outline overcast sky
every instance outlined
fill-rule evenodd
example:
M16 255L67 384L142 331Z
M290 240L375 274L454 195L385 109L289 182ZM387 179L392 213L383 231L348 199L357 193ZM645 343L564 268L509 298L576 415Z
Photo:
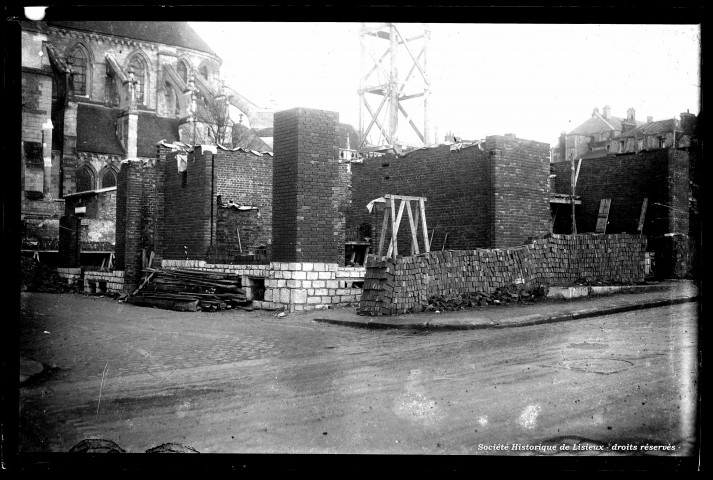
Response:
M428 72L431 84L430 113L432 138L437 131L440 141L447 130L470 140L512 132L522 138L554 143L561 131L569 131L589 118L594 107L610 105L612 116L625 117L628 108L635 108L637 120L673 118L683 112L699 113L700 87L700 27L696 25L570 25L444 24L428 24L431 33L428 54ZM274 106L283 109L299 106L337 111L341 121L358 128L360 62L359 23L198 23L190 22L193 27L223 59L223 73L232 87L260 106ZM410 114L417 117L418 104L405 102Z

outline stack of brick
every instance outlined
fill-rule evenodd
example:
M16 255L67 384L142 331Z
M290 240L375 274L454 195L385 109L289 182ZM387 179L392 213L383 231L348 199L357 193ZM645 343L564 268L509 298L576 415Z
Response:
M427 304L430 297L436 295L458 295L477 292L494 293L497 289L517 285L536 288L542 285L566 285L575 281L640 282L644 281L646 237L635 235L590 235L554 235L523 246L505 249L485 249L433 252L410 257L398 257L394 259L380 259L371 255L367 262L360 311L371 316L399 314L422 310Z
M122 293L124 286L124 271L118 270L113 271L84 271L84 292L89 294L100 293Z

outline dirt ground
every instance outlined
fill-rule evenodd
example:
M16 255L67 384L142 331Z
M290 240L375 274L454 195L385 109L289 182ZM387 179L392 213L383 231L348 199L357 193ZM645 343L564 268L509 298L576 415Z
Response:
M688 456L695 445L696 367L696 305L689 304L569 322L512 329L431 333L427 332L354 329L314 322L308 314L289 314L281 319L265 311L178 312L126 305L108 297L23 292L20 354L43 364L46 370L20 387L20 448L22 452L66 452L88 437L111 440L127 452L140 453L166 443L177 443L204 453L324 453L493 455L487 447L499 445L579 445L584 451L499 451L509 455L632 455L608 448L613 444L660 445L674 450L638 451L637 456Z

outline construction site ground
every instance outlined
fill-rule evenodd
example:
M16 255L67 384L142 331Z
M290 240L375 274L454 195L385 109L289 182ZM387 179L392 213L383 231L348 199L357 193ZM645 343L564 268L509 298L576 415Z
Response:
M673 281L655 290L573 300L544 300L531 305L493 306L440 313L422 313L391 317L368 317L357 315L355 306L297 313L233 310L213 312L178 312L128 305L113 298L70 293L23 292L19 350L21 362L19 452L66 452L86 438L110 439L129 453L140 453L171 441L207 453L413 453L502 454L482 448L507 443L606 445L618 442L675 446L675 451L644 453L648 455L689 455L696 441L690 415L695 410L698 292L693 281ZM509 452L504 454L549 455L556 452ZM606 455L627 456L627 452L607 450ZM348 328L342 325L400 328Z

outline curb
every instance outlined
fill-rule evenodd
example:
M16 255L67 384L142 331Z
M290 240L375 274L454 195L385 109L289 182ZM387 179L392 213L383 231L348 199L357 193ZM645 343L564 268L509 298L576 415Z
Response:
M639 310L675 305L697 301L699 296L665 300L659 300L643 303L618 306L594 310L578 311L546 317L538 314L510 319L507 323L477 324L435 324L428 322L396 323L390 323L379 321L355 322L356 321L321 318L315 318L313 321L356 328L377 329L405 329L428 330L467 330L512 328L562 322ZM540 317L533 320L532 317Z

